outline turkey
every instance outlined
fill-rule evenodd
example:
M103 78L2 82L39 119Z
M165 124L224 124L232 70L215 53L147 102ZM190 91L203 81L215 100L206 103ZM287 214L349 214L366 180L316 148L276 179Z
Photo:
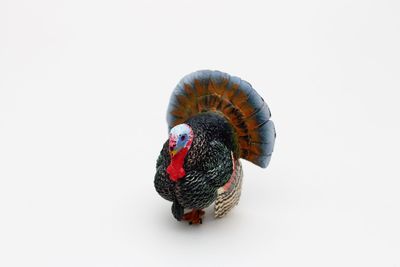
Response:
M164 144L156 163L156 172L154 182L156 191L165 199L172 202L172 215L179 221L186 221L190 224L202 224L203 210L215 202L214 209L214 217L219 218L227 214L238 202L240 197L243 174L240 158L247 160L265 169L270 161L276 136L274 124L270 119L271 114L267 105L262 98L252 87L248 82L222 72L216 71L202 70L187 75L178 83L171 96L167 113L167 119L169 130L169 138Z

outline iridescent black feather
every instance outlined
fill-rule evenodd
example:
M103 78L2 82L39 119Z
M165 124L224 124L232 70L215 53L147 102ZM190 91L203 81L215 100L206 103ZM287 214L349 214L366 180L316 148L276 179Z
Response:
M177 182L170 181L166 169L170 162L170 157L168 147L168 142L165 143L157 161L157 170L155 178L155 187L157 191L161 196L170 201L178 202L173 209L180 206L193 209L201 209L207 207L215 201L217 194L217 189L225 184L229 179L232 173L233 165L231 156L231 152L234 148L233 135L231 127L223 117L216 114L204 113L192 118L186 122L192 128L194 135L192 146L185 159L184 166L186 173L185 177Z

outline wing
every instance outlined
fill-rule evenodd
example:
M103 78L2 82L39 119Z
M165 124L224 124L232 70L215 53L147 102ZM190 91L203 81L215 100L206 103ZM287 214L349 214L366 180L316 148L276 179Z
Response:
M232 208L238 204L240 198L242 181L243 176L242 167L239 159L234 161L234 170L232 175L227 183L223 186L218 189L218 194L215 203L214 212L215 218L220 218L226 215Z
M227 183L232 174L233 170L232 153L224 144L218 141L212 141L207 151L205 160L203 162L203 166L202 171L204 172L204 176L207 177L206 181L215 188L217 189Z
M217 141L213 141L208 144L206 148L202 148L202 154L198 159L199 161L196 167L187 171L185 178L179 180L175 191L177 199L181 205L187 208L192 208L201 209L207 207L213 202L214 202L217 196L217 189L227 183L233 172L233 164L231 156L231 151L223 144Z

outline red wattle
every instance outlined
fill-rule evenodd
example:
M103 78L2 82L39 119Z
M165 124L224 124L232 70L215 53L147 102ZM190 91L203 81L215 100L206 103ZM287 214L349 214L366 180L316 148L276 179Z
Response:
M175 168L171 165L169 165L167 169L167 173L169 174L169 178L173 181L176 182L181 178L184 176L185 176L185 172L183 168Z
M171 157L171 162L166 171L169 175L169 177L172 181L176 182L177 181L186 175L185 171L183 168L184 160L188 150L187 148L184 148L175 155Z

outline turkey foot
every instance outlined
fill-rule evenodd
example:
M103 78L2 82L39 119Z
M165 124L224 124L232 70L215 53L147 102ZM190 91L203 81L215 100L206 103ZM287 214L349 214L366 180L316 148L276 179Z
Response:
M202 217L205 213L203 210L199 209L191 209L193 210L184 214L182 219L189 222L189 224L202 224L202 220L201 215Z

